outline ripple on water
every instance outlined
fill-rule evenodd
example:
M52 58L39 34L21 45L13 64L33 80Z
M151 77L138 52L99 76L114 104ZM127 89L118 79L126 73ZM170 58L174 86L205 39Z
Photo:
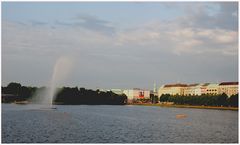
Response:
M27 109L27 107L21 106L9 105L4 104L2 111L2 142L5 143L238 143L238 111L225 111L201 109L168 108L137 106L108 106L102 105L90 106L86 105L70 106L57 106L58 109L54 111L33 109ZM188 116L180 119L176 118L176 114L185 114Z

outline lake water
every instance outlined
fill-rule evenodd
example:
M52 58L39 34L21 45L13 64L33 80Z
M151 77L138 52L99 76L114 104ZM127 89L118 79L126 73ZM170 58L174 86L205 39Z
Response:
M171 108L143 106L133 106L129 105L123 106L99 105L78 105L74 106L70 105L58 105L56 110L37 109L40 108L33 105L2 104L2 142L5 143L238 143L238 111L200 109L178 108ZM186 118L175 118L179 114L185 114Z

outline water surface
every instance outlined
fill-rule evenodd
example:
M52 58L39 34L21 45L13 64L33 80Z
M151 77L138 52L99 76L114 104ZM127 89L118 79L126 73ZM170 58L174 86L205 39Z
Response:
M41 109L33 105L2 104L2 142L5 143L85 143L238 143L238 111L218 110L201 109L179 108L168 108L153 106L134 106L128 105L124 106L98 105L78 105L74 106L70 105L58 105L56 110L51 110ZM179 114L185 114L187 118L175 118Z

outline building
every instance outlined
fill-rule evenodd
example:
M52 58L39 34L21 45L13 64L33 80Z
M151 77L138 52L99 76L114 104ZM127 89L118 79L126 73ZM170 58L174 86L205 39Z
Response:
M185 86L184 93L185 96L190 95L195 95L197 96L205 94L211 95L215 95L219 94L218 89L219 91L219 86L218 84L210 83L207 83L203 84L191 84L186 87Z
M186 86L187 88L187 85L185 84L167 84L169 85L164 85L159 88L158 94L159 98L162 94L179 95L184 95L184 90Z
M219 94L218 89L219 91L219 84L211 83L207 85L206 88L206 93L205 94L211 95L215 95Z
M201 86L203 85L199 84L192 84L188 85L188 86L184 88L184 94L185 96L194 95L201 95Z
M223 82L219 84L215 83L194 84L187 85L185 84L170 84L161 86L158 92L158 96L160 96L163 94L178 95L182 95L186 96L191 95L204 95L202 94L211 95L216 95L226 93L229 97L233 95L238 94L238 82Z
M223 82L219 84L219 91L218 89L219 93L219 94L223 94L224 93L228 95L226 96L230 96L229 97L233 95L238 94L238 82Z
M128 98L128 100L144 99L150 99L150 91L136 88L132 89L124 90L123 92Z
M121 89L111 89L109 90L116 94L121 95L123 94L123 90Z
M201 85L201 96L203 94L207 94L207 86L211 83L205 83Z
M123 94L123 90L121 89L99 89L99 91L104 92L110 92L110 91L116 94L121 95Z

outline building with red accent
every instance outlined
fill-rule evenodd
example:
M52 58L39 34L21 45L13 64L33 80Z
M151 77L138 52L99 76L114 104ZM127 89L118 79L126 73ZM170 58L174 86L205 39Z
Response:
M149 99L150 97L150 92L151 91L137 88L135 88L133 89L124 90L123 92L128 98L128 100L145 99Z

